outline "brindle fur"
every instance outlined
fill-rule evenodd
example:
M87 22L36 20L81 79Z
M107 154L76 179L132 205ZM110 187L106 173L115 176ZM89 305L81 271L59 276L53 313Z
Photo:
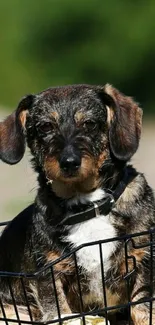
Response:
M0 124L0 155L1 159L9 164L16 163L21 159L25 149L25 140L30 148L33 157L32 162L34 168L38 175L39 188L34 205L18 216L5 228L0 240L0 270L15 272L32 272L39 271L57 258L71 251L70 243L65 243L62 238L69 230L61 224L68 211L67 199L82 193L88 193L99 187L114 190L122 179L126 170L128 176L126 189L117 201L110 214L111 222L117 231L118 236L149 230L155 224L155 204L152 190L148 185L143 174L139 173L127 163L138 148L141 130L141 121L142 113L140 108L131 98L124 95L109 85L101 86L75 85L48 89L37 95L26 96L20 103L16 111ZM57 315L51 272L47 270L39 273L36 279L24 279L34 318L38 320L48 320ZM61 261L54 266L55 279L61 312L68 313L81 311L74 261L71 255L66 261ZM150 247L136 248L136 245L146 243L150 239L146 236L141 236L128 243L128 256L134 256L136 260L136 270L130 282L130 295L131 301L136 301L149 296L150 288ZM124 277L133 268L132 259L128 260L128 270L126 269L124 245L120 242L111 258L112 266L105 276L108 306L125 303L128 299ZM86 311L104 307L104 302L92 295L89 286L89 280L84 271L80 269L81 286L84 309ZM73 152L81 159L80 168L72 175L66 175L60 167L61 157L66 157ZM135 325L149 325L149 307L146 303L144 308L140 305L131 308L132 319ZM6 304L11 304L12 300L8 285L7 278L0 278L0 294L2 301ZM20 279L10 279L16 299L16 304L25 305ZM155 324L155 309L153 308L153 324Z

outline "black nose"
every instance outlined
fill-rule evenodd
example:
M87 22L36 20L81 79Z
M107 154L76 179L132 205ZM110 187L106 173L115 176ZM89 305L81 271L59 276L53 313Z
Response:
M72 173L76 171L77 171L81 164L81 158L77 155L73 155L73 154L67 157L63 156L60 161L60 167L63 171L68 173Z

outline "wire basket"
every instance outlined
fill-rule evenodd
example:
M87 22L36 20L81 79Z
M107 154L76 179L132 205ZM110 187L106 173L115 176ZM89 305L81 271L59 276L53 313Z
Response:
M0 315L0 324L5 324L7 325L14 324L68 324L73 320L75 321L80 319L80 322L75 324L103 324L107 325L120 324L132 324L131 311L132 306L139 304L149 304L149 314L148 325L155 325L152 319L153 305L155 298L153 295L153 274L154 272L153 259L155 244L155 228L153 228L148 231L136 233L135 234L118 237L113 238L101 241L92 242L82 245L75 249L72 249L71 253L66 254L56 259L45 267L34 273L29 274L27 273L13 273L0 271L0 277L5 277L8 284L8 288L11 298L10 305L14 315L11 317L7 315L7 312L8 304L7 307L1 296L0 300L0 306L1 310ZM79 273L78 260L77 256L79 251L86 247L97 245L100 257L100 268L103 292L103 301L104 308L89 310L85 310L83 304L83 297ZM125 264L126 271L121 281L125 284L127 295L127 303L125 302L119 305L107 305L106 288L106 281L105 281L103 256L102 247L106 243L119 241L124 248ZM44 322L34 320L26 285L25 286L26 281L40 281L41 274L42 274L48 271L51 275L51 280L53 284L55 299L57 310L57 317L48 321ZM74 263L75 267L80 312L75 314L65 315L61 314L60 302L58 298L54 267L71 257ZM148 298L135 301L131 301L130 283L137 269L137 262L136 258L128 253L128 246L132 244L133 249L138 251L138 250L146 248L149 253L149 282L151 290ZM19 303L11 283L11 278L18 278L23 292L24 302L24 311L26 311L26 319L21 315ZM109 321L110 311L116 311L118 316L115 319L114 323ZM98 317L96 323L93 323L91 316L104 316L104 322L100 323ZM143 240L141 244L136 244L136 239L142 236L145 238L145 243ZM7 223L0 223L1 229L3 229ZM130 268L128 267L130 262Z

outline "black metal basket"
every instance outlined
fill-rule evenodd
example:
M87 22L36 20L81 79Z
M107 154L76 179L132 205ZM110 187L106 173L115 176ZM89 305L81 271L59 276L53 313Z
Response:
M108 318L109 320L108 312L114 310L121 311L125 311L120 313L122 319L124 318L123 324L132 324L131 313L131 308L133 305L140 304L149 303L150 313L148 323L148 325L154 325L152 319L152 312L153 302L155 299L153 296L153 290L151 290L149 297L140 301L131 302L130 282L133 276L136 271L136 257L128 255L128 245L132 242L134 249L138 250L145 247L151 251L149 251L150 257L149 265L150 269L150 278L149 280L152 288L153 280L153 251L155 247L155 228L148 231L133 234L109 239L101 241L93 242L86 244L82 245L75 249L73 249L71 253L64 255L50 263L47 267L41 269L37 272L31 274L21 273L16 273L6 272L0 271L0 277L6 277L12 300L11 304L14 310L14 318L7 318L5 310L5 305L2 298L0 298L0 306L1 310L0 315L1 315L0 320L4 322L3 324L9 325L10 323L21 324L44 324L43 322L39 322L34 320L32 315L28 296L25 284L25 280L27 279L35 281L40 277L41 273L45 272L48 268L51 273L53 285L55 293L55 298L57 309L57 319L50 320L45 324L54 324L56 323L63 324L63 321L80 318L81 320L81 324L86 324L86 320L85 317L89 315L95 316L98 315L104 315L106 325L109 325ZM102 279L103 289L103 294L104 308L91 311L85 312L83 308L83 300L81 287L79 273L77 265L78 264L77 257L77 252L85 247L98 245L100 256L100 267ZM102 252L102 244L110 242L118 241L119 240L124 247L125 257L126 273L122 279L125 283L127 292L128 302L120 305L108 306L106 296L106 285L104 277L104 266ZM61 315L60 308L60 303L58 298L55 280L54 268L56 265L69 257L72 257L75 264L77 282L79 294L78 295L82 312L77 314L70 315L65 317ZM22 289L25 302L25 307L29 316L29 320L20 319L20 314L18 310L18 306L16 303L16 298L13 292L10 279L11 277L15 277L20 279ZM147 236L148 240L144 243L140 245L135 245L135 238L139 237L141 236ZM128 264L129 260L132 261L133 267L129 271ZM0 225L2 228L8 223L3 221ZM117 324L117 320L116 323L111 324ZM119 319L118 322L119 325Z

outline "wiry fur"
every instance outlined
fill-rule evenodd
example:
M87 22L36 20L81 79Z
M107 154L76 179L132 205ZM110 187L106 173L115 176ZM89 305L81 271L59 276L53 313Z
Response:
M155 224L155 204L152 190L148 185L144 176L126 163L137 150L140 138L142 113L140 108L131 98L124 95L109 85L103 86L76 85L49 89L37 95L29 95L20 102L15 114L7 118L0 127L4 129L5 139L0 141L1 159L9 163L15 163L20 160L24 151L25 139L31 150L33 167L38 174L38 181L39 187L35 203L28 210L16 217L4 231L0 241L0 267L1 271L22 272L39 272L36 280L25 279L25 283L35 319L47 320L57 316L57 312L50 269L40 272L42 268L79 245L87 242L149 230ZM108 306L125 303L128 299L124 277L133 268L132 259L128 261L129 270L126 269L124 245L123 240L119 240L102 244L103 259L105 267L105 280ZM100 262L97 245L83 248L77 252L77 260L80 277L84 312L104 307L100 267ZM130 282L130 296L132 302L147 297L150 291L150 249L147 245L148 236L140 236L128 242L128 256L136 259L136 270ZM53 267L60 307L62 313L81 312L74 260L71 254L67 261L61 260ZM107 216L102 215L79 225L64 226L63 221L67 215L86 209L89 202L100 200L108 190L114 191L123 178L126 172L126 188L116 202L114 207ZM144 309L139 305L131 308L132 319L135 325L141 324L148 325L149 309L146 303ZM6 278L1 278L0 284L1 290L1 299L8 304L12 302L8 283ZM25 304L20 281L12 278L11 284L16 295L17 304ZM74 158L77 165L73 170L66 170L63 165L69 157ZM153 324L155 324L155 311L153 307ZM139 244L144 244L140 249Z

